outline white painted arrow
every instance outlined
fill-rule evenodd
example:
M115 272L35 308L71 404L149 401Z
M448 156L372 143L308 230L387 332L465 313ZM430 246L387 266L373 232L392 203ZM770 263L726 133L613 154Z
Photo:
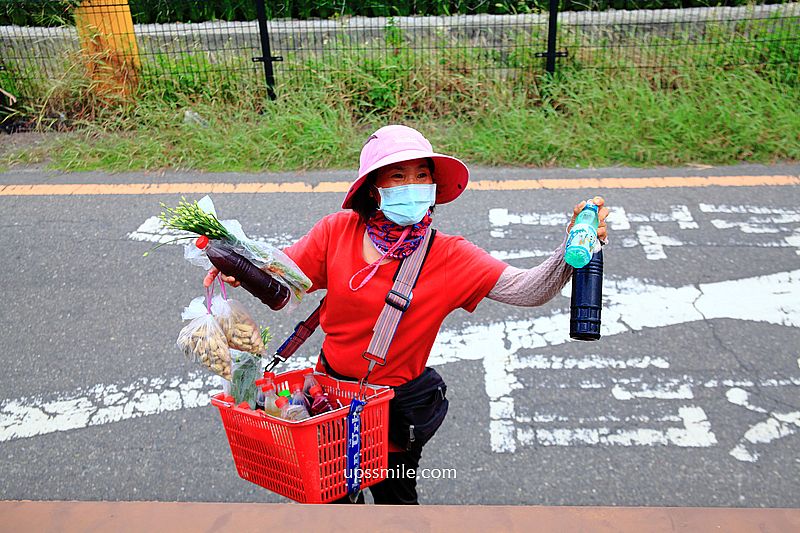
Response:
M800 270L707 284L672 287L649 285L640 280L606 281L602 319L602 334L607 336L649 328L664 327L702 320L728 318L800 327ZM521 358L520 350L561 344L568 341L569 312L558 312L548 316L468 327L460 331L443 331L438 337L430 361L433 365L465 360L483 360L486 392L490 400L492 447L495 452L514 452L517 441L526 442L527 437L520 438L516 429L513 391L522 388L513 371L523 368L535 368L536 358ZM615 398L622 400L635 397L688 398L694 397L687 385L681 385L672 390L665 390L661 390L632 392L624 389L613 388ZM701 436L697 442L712 442L707 436Z

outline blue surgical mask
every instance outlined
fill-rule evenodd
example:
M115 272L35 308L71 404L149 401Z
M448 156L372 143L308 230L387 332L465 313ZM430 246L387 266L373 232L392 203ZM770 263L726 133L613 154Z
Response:
M435 205L436 189L436 184L412 184L388 188L378 188L381 198L380 209L388 219L401 226L407 226L415 224L422 220L431 206Z

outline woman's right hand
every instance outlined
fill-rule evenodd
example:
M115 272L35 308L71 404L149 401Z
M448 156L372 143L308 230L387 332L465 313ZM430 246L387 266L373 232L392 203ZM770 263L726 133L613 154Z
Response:
M223 274L216 267L212 267L209 271L207 275L204 280L204 287L208 288L212 285L215 279L218 275L223 282L227 283L233 287L237 287L240 286L240 282L235 279L234 277Z

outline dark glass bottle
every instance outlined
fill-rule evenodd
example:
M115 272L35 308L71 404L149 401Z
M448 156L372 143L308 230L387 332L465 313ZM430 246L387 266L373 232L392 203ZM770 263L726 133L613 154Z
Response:
M211 241L204 236L197 239L196 244L199 249L204 249L208 258L213 265L223 273L234 278L241 283L241 286L272 309L277 311L281 309L289 302L290 292L288 288L277 281L274 277L260 269L246 258L237 252L229 245L220 241Z
M600 332L601 320L603 269L603 255L602 250L593 255L589 263L582 268L574 269L572 279L570 337L577 340L598 340L601 336Z

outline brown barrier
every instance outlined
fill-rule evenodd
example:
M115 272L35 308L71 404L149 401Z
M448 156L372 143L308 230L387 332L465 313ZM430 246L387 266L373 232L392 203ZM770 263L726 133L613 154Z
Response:
M0 528L5 531L45 532L100 531L172 531L355 531L408 532L447 531L490 533L505 532L555 531L560 533L579 532L727 532L800 532L800 509L577 507L497 506L428 506L412 507L328 505L320 506L285 504L126 502L24 502L0 502Z

